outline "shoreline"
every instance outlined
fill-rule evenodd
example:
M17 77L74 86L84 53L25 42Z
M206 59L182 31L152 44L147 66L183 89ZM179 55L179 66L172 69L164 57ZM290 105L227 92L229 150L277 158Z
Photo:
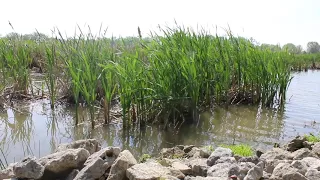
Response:
M83 179L102 179L114 180L121 179L140 180L159 179L163 180L168 179L202 180L235 179L239 180L262 179L314 179L320 177L320 146L320 142L309 142L313 136L303 137L298 136L283 147L275 147L265 152L258 150L254 150L247 146L236 145L219 147L215 148L208 146L197 147L193 145L180 145L169 148L165 148L156 156L144 155L137 159L127 150L122 150L118 147L101 147L101 145L96 139L79 140L71 143L60 144L54 153L45 156L38 159L29 156L25 158L20 162L12 163L4 170L0 170L0 179L7 179L11 178L49 180L63 179L67 180L72 179L78 180Z

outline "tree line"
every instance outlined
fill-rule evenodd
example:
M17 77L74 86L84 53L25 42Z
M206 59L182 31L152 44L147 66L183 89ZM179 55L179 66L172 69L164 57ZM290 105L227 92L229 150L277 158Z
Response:
M304 50L301 45L296 45L292 43L288 43L282 46L282 47L278 44L276 45L272 44L268 44L264 43L259 46L263 49L269 49L272 51L281 51L285 50L293 54L303 54L310 53L308 54L319 53L320 51L320 47L319 43L315 41L312 41L307 43L307 48L308 49ZM14 32L13 32L6 35L5 38L12 39L28 40L39 41L44 41L50 39L48 36L42 33L34 32L34 33L22 35Z
M272 51L278 51L285 50L289 52L289 53L296 54L303 54L308 53L312 54L315 53L319 53L320 51L320 46L318 42L312 41L307 43L307 49L305 50L304 51L301 45L296 45L292 43L288 43L284 45L281 47L280 45L266 44L261 44L260 47L264 49L266 48L271 50Z

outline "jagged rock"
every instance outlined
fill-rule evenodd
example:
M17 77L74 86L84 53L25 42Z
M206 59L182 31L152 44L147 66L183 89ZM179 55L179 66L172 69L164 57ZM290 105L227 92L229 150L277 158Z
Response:
M183 163L176 161L177 162L173 162L171 166L173 166L171 167L180 171L184 174L187 175L191 175L192 173L192 169L190 167Z
M184 153L183 149L181 149L178 147L174 147L172 148L163 148L160 153L162 158L179 158L183 157L185 153Z
M163 166L164 166L168 167L172 165L173 161L174 162L178 160L176 159L163 158L159 160L158 163L159 163Z
M250 169L255 166L255 164L251 162L240 162L238 165L240 169L238 170L240 170L239 173L239 178L242 179L245 177Z
M15 177L14 173L13 172L13 166L18 163L12 163L10 164L9 164L7 168L3 170L0 170L0 180L3 179L9 179Z
M256 155L259 159L261 155L265 153L260 149L257 149L256 151Z
M215 163L215 164L222 163L228 163L232 164L237 163L236 159L233 157L222 157L218 159Z
M84 163L89 156L89 152L85 149L81 148L77 149L68 149L64 151L57 152L43 157L39 159L40 164L44 166L46 171L52 172L57 174L63 172L73 169L77 169L82 167Z
M234 165L231 165L229 170L228 173L228 177L231 177L232 175L239 176L240 172L240 167L238 165L232 164Z
M107 162L110 168L112 164L116 158L117 158L121 151L119 147L108 147L104 148L99 151L94 153L95 154L90 155L84 164L86 167L86 165L91 163L91 161L98 159L96 158L100 158L102 159L106 162Z
M238 162L251 162L255 164L258 164L259 163L259 159L258 156L252 156L250 157L240 157L242 158L238 159Z
M216 177L227 178L231 175L238 175L240 173L240 169L236 164L232 163L227 163L227 162L225 163L219 163L214 165L208 169L207 174L208 177Z
M287 147L287 151L293 152L299 149L304 148L303 142L307 141L306 140L304 137L298 136L297 137L288 143Z
M300 176L296 174L298 173L298 169L295 168L288 163L279 163L275 168L272 174L271 179L283 179L285 175L285 177L287 177Z
M183 149L184 153L188 153L194 149L195 148L196 149L200 149L198 148L193 145L187 145L186 147L185 145ZM194 155L190 156L191 157Z
M317 157L317 155L312 152L307 148L302 148L300 149L295 151L291 153L290 158L292 158L294 160L300 160L306 157Z
M136 164L137 164L137 162L133 155L127 150L125 150L121 152L118 157L115 161L111 167L111 168L108 179L106 180L122 180L126 179L126 170Z
M167 175L163 175L165 176L162 176L158 179L165 180L180 180L180 179L173 176Z
M279 163L275 168L273 171L272 176L270 177L275 178L282 178L282 176L286 173L290 171L294 171L294 172L297 170L292 167L291 166L289 163Z
M168 167L172 167L173 163L180 163L185 165L189 167L192 167L189 164L189 162L193 160L194 159L185 159L187 158L179 159L172 159L165 158L161 159L156 161L154 161L159 163L163 166Z
M182 150L186 153L185 156L187 158L191 158L193 159L200 158L200 149L196 147L192 146L186 146L185 148L187 149Z
M184 180L226 180L226 178L214 177L206 177L198 176L194 177L186 176Z
M282 176L282 179L285 180L308 180L307 178L298 172L291 172L293 173L289 172L291 173L287 173Z
M133 166L126 170L126 176L131 180L147 180L156 179L165 176L170 176L175 177L181 179L182 179L186 176L180 171L172 168L161 166L161 164L153 162L147 162L145 163L137 164Z
M195 176L207 176L207 172L208 168L207 163L207 159L203 158L199 158L201 159L195 159L188 162L189 167L191 167L192 171L192 175Z
M291 164L292 162L292 160L281 160L275 159L273 160L265 160L264 163L265 161L265 166L264 170L268 173L272 173L275 167L280 163L287 163Z
M259 163L250 169L247 174L244 178L244 180L258 180L263 176L264 162L259 162Z
M184 148L184 145L177 145L175 146L181 150L185 149ZM171 149L169 148L165 148L161 150L167 149Z
M195 152L193 156L190 158L188 159L192 160L190 159L195 159L202 158L200 155L200 151L196 151L198 152Z
M306 173L305 175L307 179L308 178L310 180L319 180L320 178L320 171L319 171L315 169L309 169Z
M69 143L61 144L57 147L56 152L64 151L68 149L74 149L83 148L89 151L90 154L92 154L100 150L101 148L101 144L95 139L87 139L85 140L80 140Z
M312 157L306 157L301 160L307 163L306 164L309 166L310 169L315 169L320 170L320 160L316 158Z
M270 173L266 173L268 172L263 171L263 175L261 179L265 180L270 179L270 178L272 174Z
M236 160L237 161L238 161L243 157L238 155L233 155L233 156Z
M104 160L100 158L96 158L96 159L90 161L90 163L86 164L86 165L77 175L74 179L75 180L93 180L98 179L102 176L103 176L107 169L108 169L107 165L105 165L105 161Z
M291 155L291 153L282 149L278 148L273 148L272 150L268 151L260 156L260 160L261 160L265 162L265 168L264 170L268 173L272 173L275 167L280 163L290 163L293 161L287 160L292 158Z
M297 169L297 171L303 175L305 175L305 172L306 174L308 168L309 168L308 164L304 161L300 160L296 160L292 162L291 165L293 167Z
M93 179L98 179L103 176L106 172L111 166L120 153L120 148L116 147L107 147L99 151L94 153L88 157L84 164L85 167L80 171L74 179L77 180L81 180L90 179L95 180Z
M72 173L69 173L69 174L65 180L72 180L76 177L79 172L79 170L75 169L70 172Z
M307 149L312 150L312 146L315 144L312 142L304 141L303 143L303 147L305 148L309 148Z
M159 163L157 159L149 158L151 159L148 159L144 162L146 163L150 162Z
M200 149L196 147L193 147L186 155L187 158L193 158L193 159L197 158L201 158L200 153Z
M212 151L211 151L207 148L203 147L201 148L200 149L200 157L203 158L207 158L211 155Z
M37 162L35 157L25 157L21 162L17 163L13 166L13 169L14 177L24 179L22 178L33 179L38 179L42 177L45 169L45 167L38 162Z
M290 153L289 153L286 151L280 148L273 148L272 150L268 151L260 156L260 159L263 160L272 160L276 159L281 160L290 159Z
M232 157L233 155L233 153L231 149L226 148L218 147L209 157L207 160L207 165L210 166L214 165L217 160L222 157Z
M320 156L320 142L316 143L312 146L312 152L318 156L319 158Z

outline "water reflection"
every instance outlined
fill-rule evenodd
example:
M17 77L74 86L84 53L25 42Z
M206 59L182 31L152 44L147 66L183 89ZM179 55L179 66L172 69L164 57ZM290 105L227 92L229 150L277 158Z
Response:
M317 132L319 128L320 113L319 108L320 97L317 95L320 89L320 72L309 72L300 74L294 74L295 77L292 82L288 92L288 101L283 112L275 109L266 109L257 107L239 106L234 106L227 109L221 108L217 108L208 111L201 114L199 121L188 124L183 124L178 131L173 129L165 130L160 126L146 126L143 130L133 126L131 129L123 130L121 123L116 122L107 126L99 126L92 130L89 124L85 123L89 118L89 113L86 108L80 107L79 111L80 123L77 127L74 126L75 116L75 108L62 105L58 105L53 112L47 99L35 102L28 102L14 106L14 108L0 113L0 147L4 152L6 157L9 162L17 161L30 154L39 157L53 152L58 144L86 138L96 138L105 146L119 146L125 149L128 149L137 157L144 153L153 154L157 154L161 148L173 146L179 144L210 145L218 145L224 143L230 144L237 143L248 143L256 147L265 148L272 146L274 142L282 143L298 134L303 134L311 132ZM103 114L97 110L95 117L103 118Z

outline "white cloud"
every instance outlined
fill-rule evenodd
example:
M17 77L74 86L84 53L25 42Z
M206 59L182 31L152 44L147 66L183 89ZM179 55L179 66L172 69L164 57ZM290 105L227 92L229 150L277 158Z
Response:
M320 12L318 8L320 4L317 0L259 0L226 0L222 1L214 0L132 0L120 0L116 1L106 0L27 0L7 0L1 3L2 10L0 12L0 34L3 35L12 31L8 23L9 20L13 25L18 33L31 33L36 29L49 35L51 30L55 25L62 31L72 35L77 24L81 25L88 24L96 32L98 31L101 23L109 27L109 34L121 35L125 36L132 35L137 35L137 27L139 26L145 34L150 30L155 30L158 24L173 24L174 19L186 26L191 26L195 28L198 25L206 27L213 27L217 25L221 27L225 27L230 26L234 33L245 36L254 38L261 42L283 44L289 42L305 46L308 41L320 41L320 25L318 21L320 17Z

